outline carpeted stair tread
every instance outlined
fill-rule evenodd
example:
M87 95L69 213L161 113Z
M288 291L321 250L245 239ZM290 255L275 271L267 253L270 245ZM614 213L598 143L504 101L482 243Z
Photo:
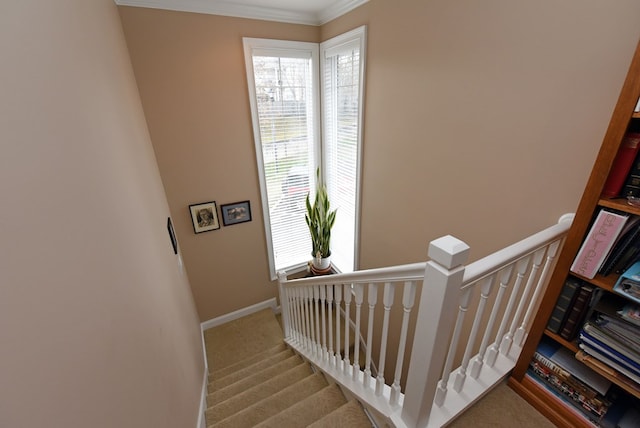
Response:
M261 371L256 373L249 377L244 378L234 383L217 390L209 389L209 393L207 397L207 404L214 405L232 396L240 393L252 387L264 382L269 381L272 377L282 373L300 364L304 364L302 359L298 355L293 355L287 359Z
M373 426L371 422L364 412L362 408L356 401L352 400L343 405L339 408L320 419L308 426L308 428L370 428Z
M211 381L208 385L210 393L217 390L234 383L270 367L295 355L290 349L286 349L277 354L266 356L266 357L250 366L246 367L220 378Z
M313 374L313 372L308 364L301 364L267 381L248 389L241 393L231 397L206 410L206 420L210 423L214 423L222 420L266 398L267 398Z
M208 365L211 370L218 370L271 348L283 342L283 332L271 309L268 308L204 331ZM224 352L215 352L219 346L224 346Z
M322 375L316 373L286 388L275 394L252 405L241 411L214 424L209 424L207 428L237 428L252 427L272 416L277 414L314 394L315 392L320 391L327 387L327 383ZM286 425L282 425L279 427L286 427ZM317 403L312 403L313 407Z
M265 428L301 428L306 427L344 405L347 401L337 385L331 385L302 400L256 425L256 427Z
M277 354L287 349L289 349L283 341L282 343L270 348L265 351L261 352L237 362L224 368L217 370L210 371L208 378L208 382L227 376L227 375L236 371L252 365L269 357L269 356Z

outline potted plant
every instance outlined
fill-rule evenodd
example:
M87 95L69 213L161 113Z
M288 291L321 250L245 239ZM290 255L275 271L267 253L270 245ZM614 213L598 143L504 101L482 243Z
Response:
M309 191L306 198L306 210L305 219L310 231L312 243L312 263L315 268L319 270L324 270L330 268L330 258L331 252L330 248L331 230L335 222L336 210L330 211L330 204L326 188L320 179L320 169L318 168L316 173L317 177L317 181L315 198L313 204L311 204Z

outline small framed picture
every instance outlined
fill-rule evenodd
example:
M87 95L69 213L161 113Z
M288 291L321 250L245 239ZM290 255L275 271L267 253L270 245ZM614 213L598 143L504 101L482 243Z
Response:
M170 217L168 217L167 222L167 226L168 232L172 246L175 255L179 254L178 253L178 246L177 241L173 227L172 222Z
M227 226L251 221L250 201L245 201L229 204L221 205L222 218L224 226Z
M215 201L189 205L194 231L196 234L219 229L220 225L218 220L216 204Z

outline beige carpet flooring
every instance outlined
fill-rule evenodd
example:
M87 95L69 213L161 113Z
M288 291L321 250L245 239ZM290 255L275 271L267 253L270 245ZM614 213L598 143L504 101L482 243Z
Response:
M371 424L364 414L360 405L354 401L347 401L336 385L330 385L320 373L316 373L312 368L284 344L282 328L269 308L223 325L205 331L204 335L209 369L209 379L206 416L208 428L232 427L237 428L252 426L282 428L308 427L317 428L370 428ZM555 426L505 384L501 384L448 426L456 428L516 427L521 428L551 428Z
M448 427L459 428L465 428L469 427L478 428L514 427L515 428L552 428L556 425L553 424L534 408L504 383L501 383L472 407L451 423Z
M284 344L282 329L271 310L267 309L205 331L204 335L209 369L207 408L205 415L208 428L238 428L251 427L294 428L299 427L328 428L368 428L372 426L358 402L347 400L337 385L331 385L321 373L317 372Z

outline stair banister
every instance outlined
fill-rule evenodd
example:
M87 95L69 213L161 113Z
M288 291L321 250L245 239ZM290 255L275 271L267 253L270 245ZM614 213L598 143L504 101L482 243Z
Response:
M428 253L431 261L327 276L288 280L284 274L279 276L284 331L287 343L350 393L385 424L399 428L444 426L485 393L487 389L498 384L513 367L528 329L529 319L539 303L537 298L546 286L548 274L571 223L572 215L562 216L559 223L466 266L469 248L465 243L448 235L430 243ZM386 339L389 334L399 338L398 348L394 350L395 366L389 368L389 382L384 382L384 372L372 373L374 358L380 358L383 368L387 352ZM359 367L359 358L354 358L351 366L347 352L352 334L356 335L353 357L366 354L364 367ZM408 360L407 379L403 395L400 380L405 354ZM402 313L402 326L388 324L389 312ZM472 322L470 335L459 327L467 314ZM452 370L458 349L464 352L460 366ZM402 301L394 303L392 288L401 289ZM415 324L411 337L407 338L410 315ZM371 355L375 337L380 347L376 356ZM421 298L413 302L417 288L421 290ZM360 311L368 312L368 317L361 320ZM413 342L413 349L407 348L408 338ZM354 314L348 309L355 305ZM494 326L500 330L496 336ZM358 340L361 334L368 336Z
M409 367L403 408L401 418L408 427L421 427L427 425L437 386L447 354L449 337L453 329L456 313L449 309L455 307L460 298L460 294L466 262L469 254L469 246L460 240L448 235L430 242L428 253L431 260L426 263L424 278L425 287L422 291L419 302L415 336L422 340L414 340Z

